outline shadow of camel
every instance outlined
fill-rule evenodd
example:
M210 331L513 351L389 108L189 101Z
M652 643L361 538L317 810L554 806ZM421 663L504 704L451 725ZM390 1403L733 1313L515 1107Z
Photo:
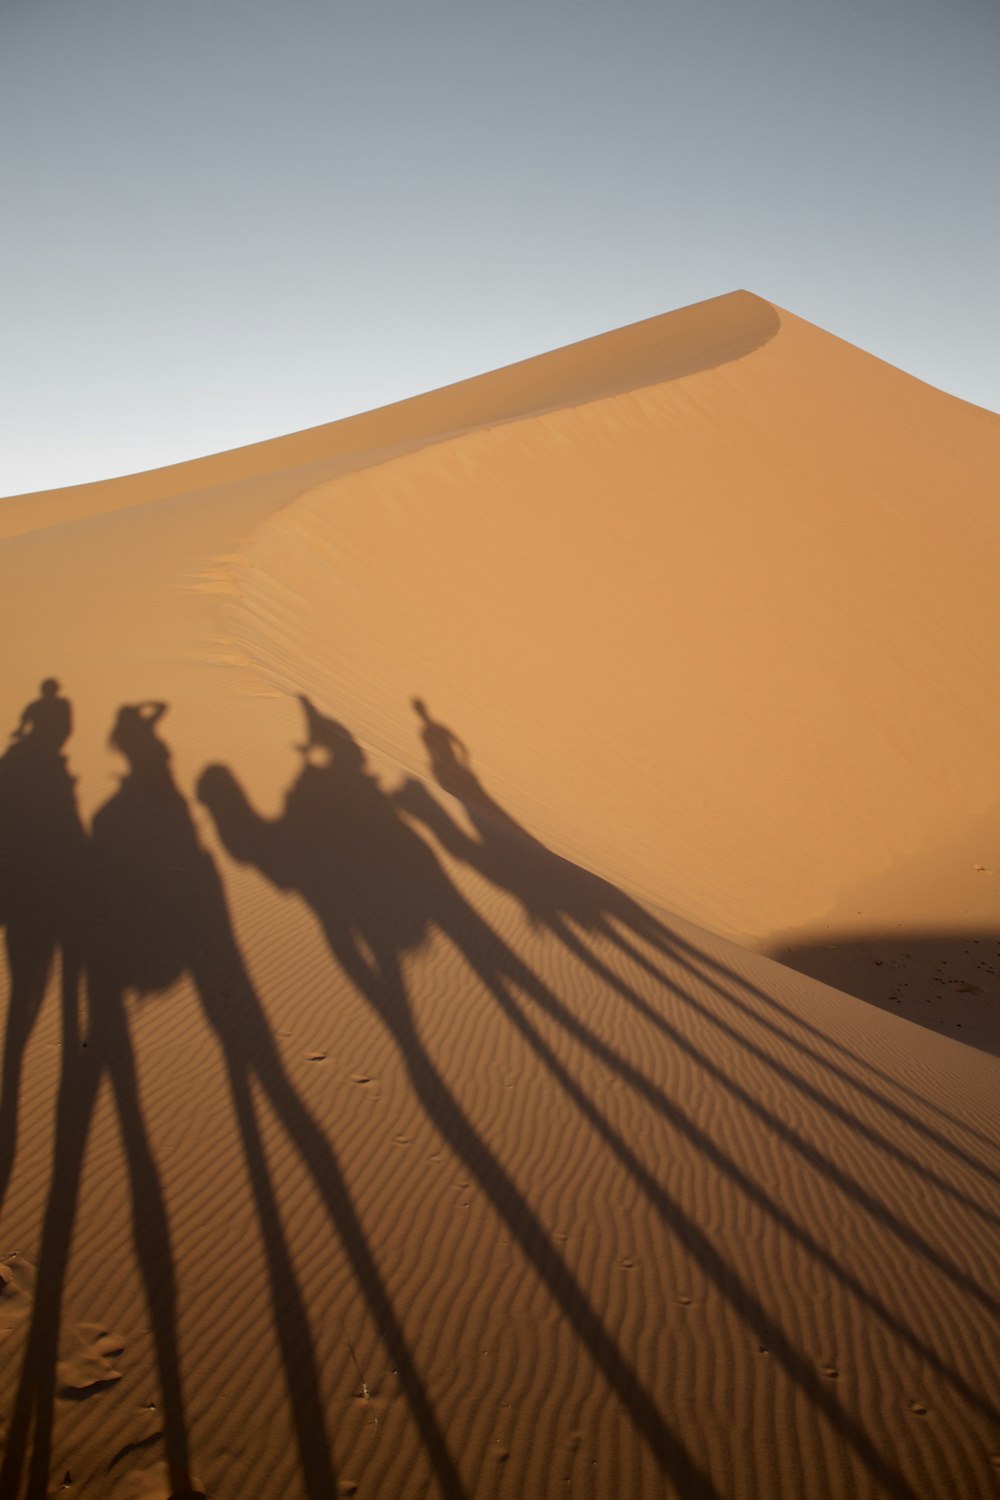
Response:
M261 819L226 767L206 768L197 786L227 852L308 902L335 958L390 1034L425 1114L476 1178L566 1321L627 1412L666 1477L687 1497L717 1498L715 1482L647 1392L500 1158L477 1131L422 1041L402 967L435 929L443 934L681 1245L880 1488L898 1500L915 1500L915 1492L761 1303L748 1280L652 1171L589 1094L533 1019L533 1007L635 1092L722 1177L981 1414L997 1420L997 1409L687 1113L526 965L461 895L425 836L519 902L522 909L776 1139L984 1309L996 1313L996 1300L813 1140L806 1138L684 1031L607 959L609 945L680 1007L688 1009L900 1170L995 1224L996 1216L853 1112L818 1081L829 1076L992 1183L998 1179L973 1150L942 1133L916 1091L888 1076L661 922L619 889L553 853L505 812L477 778L467 747L417 701L433 778L465 807L473 834L419 781L386 793L351 733L302 698L308 735L280 817ZM110 1088L128 1165L134 1245L148 1305L162 1398L165 1453L174 1500L198 1495L191 1472L177 1333L177 1280L164 1194L142 1107L126 997L157 994L188 975L221 1050L267 1262L273 1315L291 1407L304 1495L319 1500L336 1487L314 1339L281 1220L258 1111L268 1105L316 1188L393 1361L442 1494L460 1500L461 1482L371 1251L335 1152L288 1076L237 943L218 869L200 840L159 731L165 703L123 705L110 736L128 771L85 835L56 727L35 741L34 715L22 715L23 734L0 761L0 889L11 981L0 1105L0 1202L14 1161L23 1058L56 958L60 954L64 1041L52 1176L42 1229L38 1284L0 1475L0 1495L47 1494L63 1293L90 1127L99 1091ZM78 991L81 968L87 975L86 1027L81 1028ZM753 1019L754 1037L726 1017ZM762 1032L780 1045L772 1051L753 1038ZM808 1059L809 1077L789 1060Z
M127 989L148 993L167 987L182 969L150 881L135 885L123 842L144 816L147 800L161 807L170 775L155 784L143 748L143 734L152 739L156 715L146 718L144 705L121 709L111 740L129 761L129 772L112 798L96 815L89 841L80 826L72 864L64 868L62 878L73 880L74 930L87 977L87 1012L84 1030L74 1007L64 1006L63 1064L57 1099L53 1165L37 1267L37 1289L0 1476L0 1495L17 1493L30 1441L25 1493L29 1497L48 1495L53 1411L56 1394L62 1302L87 1147L97 1099L105 1079L110 1084L129 1173L134 1246L150 1314L161 1391L165 1453L173 1500L191 1500L200 1493L192 1483L182 1393L176 1321L176 1276L163 1191L140 1102L136 1065L125 1009ZM138 874L149 865L135 862ZM127 730L139 726L130 741Z
M41 1009L52 970L58 954L65 1026L75 1029L77 1021L86 837L76 804L75 783L60 752L68 736L71 712L68 700L44 692L41 699L25 708L10 747L0 759L0 922L4 927L9 986L0 1094L0 1208L4 1201L15 1158L24 1056ZM54 728L45 714L55 700Z
M437 1130L480 1182L498 1213L644 1437L652 1453L687 1496L714 1497L716 1488L668 1424L634 1374L510 1175L476 1131L423 1045L400 970L404 956L422 945L433 925L451 939L494 994L507 996L507 986L537 983L457 892L427 844L405 821L367 768L364 751L341 724L320 714L303 698L309 732L305 752L323 751L321 765L305 757L278 821L266 821L253 811L231 772L220 766L207 767L198 783L198 796L212 814L224 846L235 859L255 866L279 888L298 892L316 913L333 954L392 1036L415 1094ZM386 899L388 882L407 893L405 901Z
M468 1119L422 1042L402 974L403 959L437 929L453 944L582 1115L593 1125L681 1243L692 1253L731 1307L752 1327L787 1373L888 1493L913 1500L915 1491L878 1451L860 1423L845 1411L810 1361L799 1352L762 1306L749 1284L712 1244L711 1239L640 1161L634 1150L591 1100L532 1020L521 995L559 1023L571 1037L617 1073L893 1330L929 1359L968 1401L981 1409L984 1400L905 1327L900 1318L851 1274L639 1071L593 1032L523 963L461 896L429 847L405 819L421 819L450 853L466 859L491 881L515 893L536 922L543 922L593 971L670 1036L693 1060L890 1231L918 1244L930 1263L993 1310L993 1299L848 1174L741 1087L584 944L577 929L606 936L687 1004L698 1004L638 946L645 942L736 1004L716 980L696 970L693 948L679 941L625 894L554 855L500 811L475 780L466 752L457 772L453 763L460 742L449 730L437 736L431 763L452 770L447 782L462 791L479 839L469 839L419 784L410 782L393 798L368 769L364 750L344 727L302 699L308 730L305 755L277 820L259 817L226 767L209 767L198 782L198 795L212 813L224 846L233 857L257 868L281 889L297 891L315 911L335 958L390 1032L417 1098L444 1138L476 1177L582 1343L626 1408L661 1465L685 1494L712 1494L712 1483L644 1391L583 1292L533 1216L519 1188ZM806 1081L765 1053L762 1057L803 1088Z
M272 1109L311 1176L392 1357L443 1495L460 1500L464 1493L331 1146L289 1081L234 937L222 885L211 856L201 846L185 800L173 780L168 747L156 732L166 704L124 705L110 737L130 768L117 792L94 818L90 851L87 961L90 1025L81 1054L65 1058L57 1111L55 1165L43 1229L38 1271L39 1294L31 1322L0 1480L0 1495L17 1492L31 1427L36 1435L28 1472L28 1496L46 1494L61 1302L90 1120L102 1078L112 1085L131 1176L134 1239L151 1315L162 1394L166 1456L174 1500L193 1495L177 1345L176 1280L163 1194L143 1118L124 1003L128 990L151 995L189 974L222 1050L269 1270L274 1320L285 1372L305 1494L311 1500L326 1500L336 1489L311 1329L280 1218L254 1097L256 1087Z

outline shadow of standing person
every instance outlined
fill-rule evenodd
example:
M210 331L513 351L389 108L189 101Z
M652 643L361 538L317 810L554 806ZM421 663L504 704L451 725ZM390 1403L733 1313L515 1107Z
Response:
M468 748L449 727L432 718L422 698L410 700L421 722L421 738L427 752L429 769L439 787L462 804L476 833L471 838L417 780L409 779L395 796L398 807L425 825L452 856L467 864L519 901L530 921L547 926L565 941L572 938L565 925L568 918L580 927L609 933L608 916L612 909L624 910L630 903L618 889L552 851L510 815L487 790L474 769Z
M688 980L705 987L726 1009L745 1016L796 1054L879 1105L964 1164L984 1174L984 1164L947 1138L924 1118L822 1054L787 1025L793 1014L772 996L663 923L614 884L556 853L514 820L487 791L473 769L469 752L453 731L432 719L422 701L414 698L432 775L442 789L460 800L476 834L472 837L422 783L410 778L394 796L398 806L435 836L442 848L519 901L531 921L545 925L565 947L671 1041L697 1056L690 1043L602 956L594 939L603 940L690 1011L695 1011L723 1036L752 1052L761 1063L811 1100L890 1152L897 1149L860 1120L845 1116L845 1109L808 1078L792 1072L780 1058L738 1032L726 1016L695 1000L694 994L661 966L664 958ZM831 1041L796 1015L796 1025L827 1043ZM935 1179L944 1192L958 1196L954 1183Z
M432 774L440 786L464 804L489 811L501 821L512 823L505 812L488 795L473 771L468 747L450 727L432 718L423 699L416 697L411 700L411 705L421 721L421 738L424 744Z

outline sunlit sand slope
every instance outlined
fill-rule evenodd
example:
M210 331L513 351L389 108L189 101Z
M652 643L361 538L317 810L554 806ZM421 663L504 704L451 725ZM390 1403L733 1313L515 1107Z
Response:
M750 356L690 375L455 438L315 490L255 535L234 575L242 607L233 613L240 642L275 682L351 695L363 735L417 768L420 754L407 698L417 688L446 720L460 722L505 800L563 851L713 929L781 947L884 932L903 942L926 927L982 939L979 955L941 970L933 1017L986 1034L985 993L1000 994L1000 696L995 689L1000 600L1000 418L951 399L783 312L780 333ZM887 1002L907 1002L907 976L890 963ZM937 1000L965 982L967 1000L942 1010Z
M706 1500L984 1497L996 1490L1000 1101L986 978L944 1036L861 1002L730 940L859 928L853 891L872 889L864 921L921 925L938 890L936 937L995 931L995 849L959 868L990 827L999 723L987 632L996 628L998 420L942 397L747 294L736 294L369 416L151 475L11 502L0 552L1 712L26 730L0 760L0 907L5 1037L0 1100L0 1496L167 1497L701 1497Z

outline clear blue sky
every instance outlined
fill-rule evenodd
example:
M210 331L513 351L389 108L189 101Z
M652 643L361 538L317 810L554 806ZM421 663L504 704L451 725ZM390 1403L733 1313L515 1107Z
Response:
M0 494L147 468L334 419L737 287L747 287L949 391L1000 410L1000 8L995 0L532 0L365 0L2 0L0 25Z

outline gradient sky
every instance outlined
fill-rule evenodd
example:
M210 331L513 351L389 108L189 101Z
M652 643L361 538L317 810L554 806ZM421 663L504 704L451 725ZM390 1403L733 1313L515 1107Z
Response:
M364 0L3 0L0 4L0 494L132 472L334 419L743 286L949 391L1000 410L1000 6L996 0L502 0Z

